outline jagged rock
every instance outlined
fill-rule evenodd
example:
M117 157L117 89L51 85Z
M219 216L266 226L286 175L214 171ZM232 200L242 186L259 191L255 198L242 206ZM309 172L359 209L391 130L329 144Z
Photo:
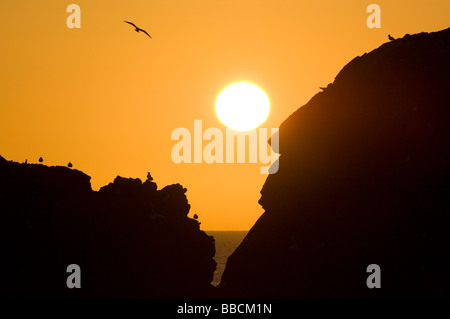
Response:
M160 197L162 201L162 205L165 211L165 216L181 217L185 217L188 215L190 208L190 203L189 205L185 193L188 190L179 184L172 184L174 185L169 185L165 187L159 191Z
M145 191L147 193L152 193L156 192L157 188L157 184L148 179L143 183L144 192Z
M79 171L63 167L49 167L42 165L28 165L10 162L0 156L0 250L3 254L0 269L0 295L9 298L178 298L206 297L211 295L211 283L216 264L213 258L215 253L214 239L199 229L198 222L187 217L188 206L185 188L178 184L169 186L160 191L150 179L143 183L138 179L118 177L110 184L101 188L99 192L91 191L90 177ZM67 266L74 263L81 267L81 289L70 289L66 288Z
M374 51L354 59L339 72L332 86L318 94L284 121L279 130L280 148L279 171L275 174L269 175L262 189L260 203L265 211L238 248L229 258L220 286L224 296L241 297L338 298L354 297L359 298L449 298L448 255L450 208L448 197L450 186L450 102L448 90L450 86L450 29L439 32L411 35L384 44ZM378 264L381 268L381 289L368 289L366 267L371 264Z
M125 178L117 176L114 181L106 186L101 187L99 191L100 194L110 195L117 196L117 195L124 196L138 196L142 195L142 181L138 178L135 179L131 178Z

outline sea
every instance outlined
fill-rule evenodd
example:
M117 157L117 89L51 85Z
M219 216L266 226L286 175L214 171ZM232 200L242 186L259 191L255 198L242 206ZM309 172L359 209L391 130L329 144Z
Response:
M214 258L217 263L217 267L213 278L212 285L216 286L219 285L221 278L225 268L226 264L228 258L240 244L248 232L249 231L204 231L209 235L214 237L215 241L216 253Z

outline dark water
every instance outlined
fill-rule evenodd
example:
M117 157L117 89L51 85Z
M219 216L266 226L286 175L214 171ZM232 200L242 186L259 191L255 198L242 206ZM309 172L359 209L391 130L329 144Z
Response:
M217 262L217 266L212 283L215 287L219 284L222 275L228 258L236 248L237 248L244 238L248 231L207 231L206 233L209 235L214 236L215 240L216 250L216 254L214 258Z

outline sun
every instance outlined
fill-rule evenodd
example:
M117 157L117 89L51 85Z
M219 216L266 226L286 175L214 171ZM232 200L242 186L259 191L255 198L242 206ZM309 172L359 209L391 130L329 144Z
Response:
M216 113L220 121L228 127L237 131L246 131L254 129L261 125L267 118L270 110L270 103L268 98L264 91L258 87L250 83L240 82L231 85L224 89L217 97L215 107Z

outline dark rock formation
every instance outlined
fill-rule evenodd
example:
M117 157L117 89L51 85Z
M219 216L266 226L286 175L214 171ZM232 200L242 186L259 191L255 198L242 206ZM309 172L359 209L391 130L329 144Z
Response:
M448 198L450 190L450 28L441 32L416 34L384 44L374 51L354 59L342 69L331 86L316 95L282 124L279 131L280 145L279 172L268 177L262 189L260 203L265 211L228 261L220 286L225 296L242 297L342 298L352 297L361 298L431 298L450 297L449 281L450 206ZM366 286L367 268L371 263L381 266L381 289L370 289Z
M187 217L190 208L185 195L186 189L179 184L166 186L159 192L149 173L147 181L117 177L114 182L101 188L98 192L92 191L89 176L79 171L63 167L49 167L39 164L21 164L8 161L0 156L0 249L1 253L0 280L0 289L2 297L56 298L181 298L210 296L212 279L216 264L213 258L215 252L214 239L199 229L199 222ZM65 280L70 274L65 271L70 263L81 266L81 289L68 289Z

